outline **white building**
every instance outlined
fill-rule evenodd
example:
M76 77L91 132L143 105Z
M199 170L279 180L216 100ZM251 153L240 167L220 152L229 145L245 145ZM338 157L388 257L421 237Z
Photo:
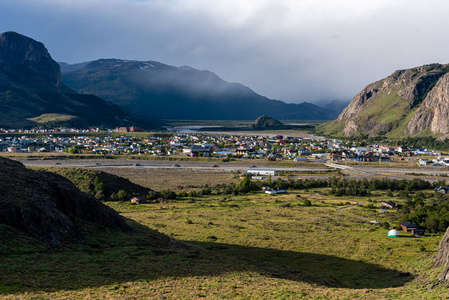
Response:
M276 173L276 169L265 169L251 168L247 170L247 174L252 175L256 175L258 176L263 175L268 176L270 175L275 176L277 172Z

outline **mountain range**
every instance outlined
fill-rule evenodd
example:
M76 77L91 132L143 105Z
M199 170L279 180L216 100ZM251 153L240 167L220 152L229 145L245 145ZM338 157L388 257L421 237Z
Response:
M351 102L343 111L336 120L323 125L320 129L324 134L336 136L357 136L361 134L372 136L385 135L391 137L416 136L433 136L443 138L449 133L449 64L431 64L408 69L396 71L388 77L370 84L354 97Z
M264 114L283 120L329 120L337 116L334 111L325 109L310 103L288 104L281 101L269 99L258 94L249 88L237 83L230 83L225 81L212 72L198 70L187 66L179 67L171 66L154 61L134 61L115 59L102 59L94 61L71 65L61 62L62 81L79 92L94 94L113 103L142 118L159 119L216 120L252 120Z
M119 107L93 95L81 94L63 84L61 80L60 66L52 58L43 44L25 36L12 32L0 33L0 127L11 128L19 128L53 124L60 124L77 127L100 126L135 125L150 126L149 122L139 120Z

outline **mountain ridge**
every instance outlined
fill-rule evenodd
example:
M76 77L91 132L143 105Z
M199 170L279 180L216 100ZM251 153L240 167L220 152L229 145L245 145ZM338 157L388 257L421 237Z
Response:
M207 70L198 70L188 66L176 67L153 61L143 61L112 59L100 59L93 61L79 64L70 70L70 65L62 64L62 74L63 82L78 91L95 94L140 116L163 119L222 120L240 120L255 119L261 115L268 114L278 119L324 120L336 117L333 112L306 102L299 104L288 104L278 100L269 99L256 93L249 88L239 83L228 83L212 72Z

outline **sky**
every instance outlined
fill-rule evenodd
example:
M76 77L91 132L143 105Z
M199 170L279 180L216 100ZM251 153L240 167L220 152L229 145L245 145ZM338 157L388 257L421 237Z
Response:
M53 58L58 62L77 63L104 58L113 58L148 61L152 60L175 66L187 65L202 70L210 70L227 81L240 83L267 97L293 103L308 102L317 103L324 100L350 100L368 84L386 77L397 70L433 63L449 63L448 17L449 1L443 0L211 0L0 0L0 32L14 31L44 43Z

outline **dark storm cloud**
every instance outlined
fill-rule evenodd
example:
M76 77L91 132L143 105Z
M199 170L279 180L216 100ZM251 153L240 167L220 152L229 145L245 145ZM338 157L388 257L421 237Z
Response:
M73 63L103 58L117 58L141 60L155 60L176 66L189 65L196 68L212 70L227 81L239 82L250 87L262 95L291 102L312 101L323 99L349 99L371 82L387 76L395 70L434 62L447 63L449 42L445 37L449 22L445 15L449 5L444 1L370 1L280 0L276 1L260 0L188 0L162 0L142 1L120 0L3 0L0 6L0 25L3 31L13 30L45 43L55 60Z

